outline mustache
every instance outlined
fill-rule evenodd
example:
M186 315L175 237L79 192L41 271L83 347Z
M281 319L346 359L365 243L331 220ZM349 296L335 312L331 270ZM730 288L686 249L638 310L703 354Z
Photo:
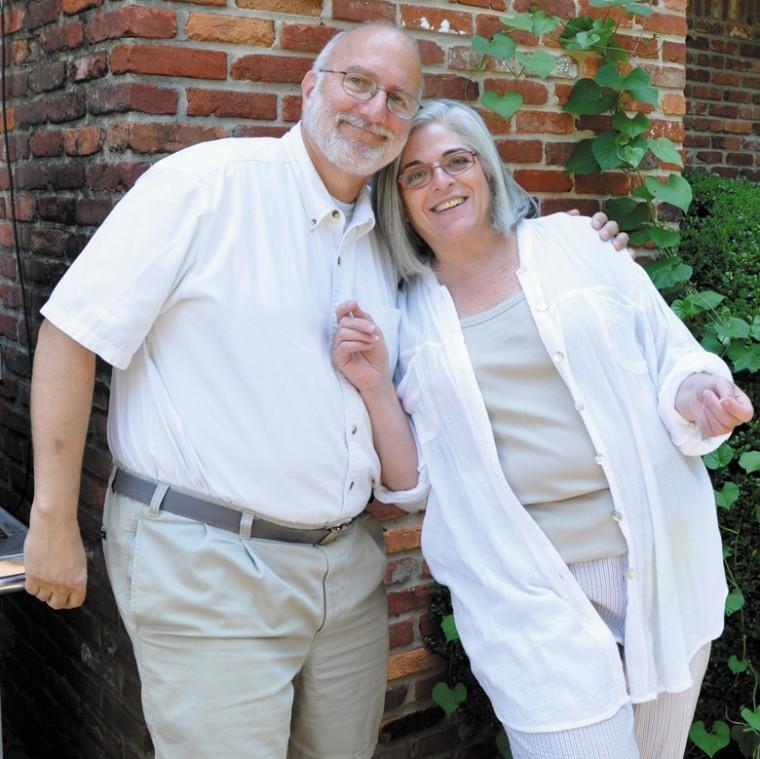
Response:
M393 139L394 135L391 130L380 125L374 124L361 117L354 114L346 113L340 113L337 118L337 122L344 121L355 127L367 130L374 134L389 140Z

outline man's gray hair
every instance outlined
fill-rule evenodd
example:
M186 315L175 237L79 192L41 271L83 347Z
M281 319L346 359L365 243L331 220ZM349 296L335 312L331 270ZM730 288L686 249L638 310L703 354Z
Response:
M456 133L468 148L475 151L487 179L491 195L491 225L494 230L506 235L511 233L518 221L535 212L535 202L514 180L502 163L492 136L480 115L470 107L450 100L439 100L426 103L413 120L410 134L416 129L431 123L438 123ZM397 157L393 162L375 175L372 197L379 231L385 238L400 275L407 280L430 271L432 252L407 220L397 180L401 157Z

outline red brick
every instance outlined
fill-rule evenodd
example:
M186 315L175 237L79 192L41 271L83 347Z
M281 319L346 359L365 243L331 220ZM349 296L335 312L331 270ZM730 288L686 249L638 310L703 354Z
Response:
M52 157L62 155L64 150L63 131L40 130L35 132L31 137L30 148L33 155L39 157Z
M752 133L752 126L753 128L752 122L742 121L727 120L723 122L723 131L738 134L748 134Z
M388 554L393 554L403 551L415 549L420 547L421 525L408 526L391 528L385 532L384 537L385 549Z
M414 697L415 701L426 701L432 698L432 691L436 684L445 678L445 674L442 672L417 680L414 685ZM425 756L427 754L421 754L421 756Z
M255 46L271 47L274 41L274 22L270 20L250 18L218 14L202 13L190 13L185 29L187 36L192 39L204 41L214 41Z
M448 68L453 70L474 71L480 71L484 58L482 54L474 50L469 44L465 46L453 46L449 48L447 52L448 58Z
M681 93L666 93L661 96L660 106L663 112L667 115L684 115L686 112L686 99Z
M26 97L30 89L30 75L28 71L16 71L6 75L6 94L8 98Z
M562 171L548 170L525 170L519 169L514 172L514 177L520 186L529 192L564 192L572 189L572 181L569 176Z
M120 83L91 89L87 92L87 103L88 109L91 113L100 114L133 111L154 114L176 114L178 102L178 95L176 91L144 83Z
M445 51L437 44L430 40L415 39L423 65L434 65L443 64L445 59Z
M102 4L103 0L62 0L62 8L65 13L71 15L76 14L89 9L100 7Z
M531 134L570 134L573 130L573 120L571 114L520 110L515 117L516 133Z
M81 199L77 202L75 219L77 224L85 226L97 226L102 223L113 208L113 202L107 199Z
M112 125L108 131L108 142L112 150L119 151L130 149L136 152L149 154L156 153L173 152L203 141L216 139L226 136L226 131L221 127L199 126L191 126L174 123L146 123L126 122Z
M429 32L448 33L455 34L472 35L473 31L472 17L469 13L426 7L402 5L400 9L401 13L401 25L406 28Z
M629 194L630 190L630 181L628 176L624 174L609 172L604 174L576 175L575 180L575 191L580 194L589 194L597 196L602 195L620 196Z
M65 150L68 155L82 155L87 156L99 152L103 144L105 136L105 132L101 127L93 126L89 126L69 129L64 132L64 144Z
M497 146L501 160L509 164L514 163L538 163L542 161L543 155L543 143L537 140L498 140Z
M232 66L232 78L238 80L245 80L284 83L300 83L306 73L311 67L313 60L310 58L253 54L237 59Z
M716 85L725 86L731 86L735 87L741 85L742 76L737 73L716 71L711 74L711 82Z
M645 32L652 32L662 34L668 34L685 38L688 31L687 23L683 14L672 15L654 12L643 22L643 28Z
M176 36L177 30L175 11L128 6L112 12L98 15L87 24L87 37L89 42L96 42L108 39L114 39L126 37L136 37L166 39L172 39Z
M359 22L366 21L379 21L383 20L393 22L395 21L395 3L383 0L333 0L332 9L332 17L337 20L342 20Z
M241 8L288 14L319 16L322 10L322 0L236 0L236 5Z
M61 11L61 5L60 0L34 0L28 3L25 15L23 20L24 28L28 30L34 30L38 28L54 22L58 19Z
M525 79L486 79L484 83L484 89L494 91L501 96L507 92L516 92L521 94L526 105L542 105L548 102L548 90L545 84Z
M446 98L474 102L478 100L479 92L478 83L466 77L452 74L439 74L425 73L423 77L424 81L424 98Z
M283 49L307 52L319 52L333 36L339 32L338 28L309 24L283 24L280 35L280 47Z
M61 26L54 27L43 32L40 37L40 42L42 47L45 52L56 52L65 49L75 49L83 44L84 40L84 26L82 22L77 21Z
M243 118L273 120L277 118L277 96L272 94L188 88L187 93L188 104L187 113L191 116L239 117Z
M650 128L646 135L650 137L666 137L676 143L683 143L684 139L684 124L680 121L669 121L656 119L651 122Z
M96 53L79 58L71 62L69 75L71 80L75 82L86 81L104 76L108 73L108 63L107 54L104 50Z
M684 64L686 63L686 56L687 48L686 44L672 41L663 41L662 46L662 57L663 61Z
M729 153L726 157L726 163L730 165L745 166L751 166L754 162L754 156L750 153Z
M85 97L85 92L80 89L76 89L72 92L63 92L46 96L46 100L45 105L47 117L50 122L57 123L76 120L84 116L86 112Z
M65 66L64 62L59 60L44 64L39 63L29 72L29 88L32 93L37 93L44 92L60 88L63 84L66 77Z
M398 615L402 613L417 609L425 608L428 602L430 591L430 585L428 584L400 591L388 593L388 611L391 616Z
M738 42L734 40L718 39L711 39L710 42L709 49L721 53L729 55L734 55L739 47ZM741 54L745 54L744 50Z
M398 507L390 504L384 504L378 501L373 501L367 506L367 511L376 519L381 522L400 518L406 516L407 513Z
M398 708L406 701L408 690L408 685L404 683L392 686L386 689L383 709L385 714ZM374 754L372 759L376 759L377 754ZM406 756L398 758L401 759L406 759Z
M25 14L23 7L15 7L6 12L5 23L5 30L6 34L13 34L18 31L23 27Z
M410 618L409 620L402 620L389 625L389 648L391 649L407 645L413 642L414 638L413 622Z
M394 680L412 674L425 671L439 666L443 663L440 657L421 648L405 652L392 654L389 661L388 676L388 680Z
M710 103L708 110L709 116L722 117L734 119L738 117L739 113L738 105L722 103Z
M686 93L689 98L717 100L722 100L723 94L722 90L716 87L705 85L688 85L686 89Z
M619 34L614 37L614 43L631 54L633 56L639 58L658 58L661 42L656 36L631 36L623 34Z
M295 122L301 119L302 105L302 100L300 96L283 96L282 116L283 120L290 122Z
M278 138L283 136L288 131L288 127L270 126L264 126L246 125L236 126L233 130L232 136L239 137L269 137Z
M620 27L632 27L632 18L622 10L617 8L609 9L605 7L592 7L587 0L581 0L579 15L590 16L593 18L603 18L608 16L616 21Z
M540 7L548 13L554 15L567 19L576 16L575 4L574 0L543 0ZM514 0L512 8L515 12L519 13L528 12L535 3L531 0Z
M486 108L482 107L476 109L479 114L483 119L491 134L496 135L503 135L512 133L513 129L512 123L513 119L507 121L493 111Z
M581 214L590 216L600 210L600 205L598 201L594 200L570 197L564 197L562 198L541 198L539 202L540 208L540 215L544 216L559 212L566 212L570 210L578 210Z
M14 40L11 44L10 50L11 54L11 63L17 65L26 61L29 56L30 51L28 42L25 40Z
M641 64L641 68L650 74L652 84L658 87L671 88L682 90L685 85L685 70L683 67L663 66L656 66L648 64Z
M222 52L171 46L154 46L134 44L121 44L115 46L110 54L111 71L115 74L132 73L151 74L174 77L187 77L203 79L223 80L227 78L227 55Z
M114 191L122 192L130 189L141 175L150 167L150 163L143 162L139 163L122 163L88 164L86 175L86 186L91 190Z
M681 11L687 10L688 0L665 0L665 8L672 10Z

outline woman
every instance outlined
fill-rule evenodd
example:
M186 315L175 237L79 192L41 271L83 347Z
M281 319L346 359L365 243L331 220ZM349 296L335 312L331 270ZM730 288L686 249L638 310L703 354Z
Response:
M724 362L703 350L667 307L640 268L623 256L612 256L583 220L563 215L527 220L530 201L503 170L491 138L480 117L468 107L445 101L426 105L415 118L410 138L399 159L378 176L375 197L378 218L404 277L398 394L414 423L418 449L432 487L423 529L422 548L435 578L450 588L459 633L475 674L505 726L515 759L674 759L682 756L712 640L721 634L726 589L712 487L699 456L717 447L736 425L752 417L751 403L733 384ZM352 302L339 309L334 362L364 395L374 422L385 413L372 398L379 383L388 386L381 341L369 315ZM397 420L375 431L380 456L409 434Z

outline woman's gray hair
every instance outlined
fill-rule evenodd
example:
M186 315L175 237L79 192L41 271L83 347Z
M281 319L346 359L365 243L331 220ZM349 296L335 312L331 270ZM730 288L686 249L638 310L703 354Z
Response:
M504 235L511 233L518 221L535 212L535 202L514 180L502 163L492 136L480 115L469 106L449 100L438 100L426 103L413 119L410 134L416 129L431 123L438 123L456 133L468 148L476 152L491 191L491 227ZM375 175L372 197L378 228L385 238L400 274L406 281L429 271L433 253L407 220L397 180L400 162L399 156L393 162Z

